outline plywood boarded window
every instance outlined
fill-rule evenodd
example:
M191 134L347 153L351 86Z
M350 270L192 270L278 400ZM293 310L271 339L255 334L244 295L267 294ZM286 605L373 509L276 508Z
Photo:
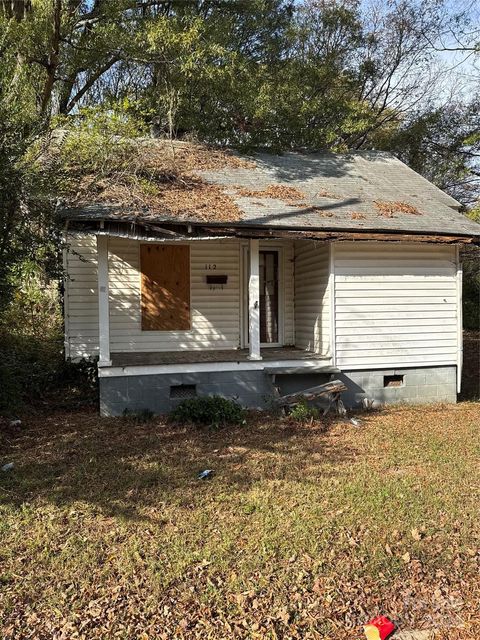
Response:
M145 244L140 247L142 280L141 295L142 330L147 331L166 331L187 330L191 329L190 306L190 259L188 246L182 246Z

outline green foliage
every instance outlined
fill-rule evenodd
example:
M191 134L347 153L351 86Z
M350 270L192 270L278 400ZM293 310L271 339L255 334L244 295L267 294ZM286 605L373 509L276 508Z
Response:
M17 336L33 336L37 339L48 339L61 335L63 327L58 285L55 281L51 281L45 272L44 263L38 263L30 259L11 265L11 281L15 286L12 296L4 304L3 312L0 316L0 329Z
M14 276L16 284L14 291L0 315L0 414L12 415L26 406L40 406L48 400L57 406L82 404L95 402L97 392L96 363L86 360L76 363L66 362L64 358L63 339L63 327L58 288L55 283L49 282L42 265L29 261L15 265Z
M363 89L378 71L378 64L363 64L362 55L366 55L372 37L363 23L359 7L354 4L321 4L307 2L294 9L290 3L279 0L256 0L252 3L232 5L227 12L224 7L213 4L208 12L201 6L190 5L148 22L145 26L148 44L146 57L151 60L155 80L144 92L140 101L157 131L164 134L182 136L188 133L206 141L248 147L266 146L275 149L294 147L347 147L353 139L370 129L378 116L377 109L363 96Z
M476 169L477 158L480 151L480 112L478 98L466 103L456 102L440 107L428 107L422 111L416 111L410 114L397 132L390 132L383 141L379 139L379 146L392 150L409 166L446 191L465 205L473 206L480 190L480 178ZM470 217L475 220L475 207Z
M477 202L473 208L467 213L467 216L472 220L478 223L480 223L480 201L477 201Z
M465 329L476 330L480 330L480 247L465 247L462 253L463 275L463 325ZM475 220L477 212L473 211L468 216Z
M246 419L246 412L239 404L232 400L217 396L201 397L190 398L182 401L176 409L171 412L170 416L171 420L181 423L190 423L199 426L208 426L218 429L228 425L239 424L244 424Z
M59 162L55 163L55 171L62 169L67 176L81 171L105 171L105 164L115 163L115 168L126 169L131 155L131 149L134 139L146 134L145 125L120 108L106 110L99 107L83 107L76 116L68 118L61 116L54 119L51 126L65 131L57 150Z
M476 297L468 295L464 296L463 307L463 327L468 330L479 331L480 329L480 294L478 291Z
M51 197L62 198L76 193L87 176L91 176L88 180L88 191L94 193L96 183L114 173L121 173L133 180L135 171L132 165L138 153L137 139L146 133L144 124L118 109L105 110L101 108L85 107L74 117L66 118L62 116L55 118L52 126L59 127L50 138L47 163L44 158L34 166L39 175L48 176L48 191ZM45 142L39 141L29 152L29 156L38 156L38 148Z
M84 360L78 363L65 362L63 352L63 336L59 335L48 338L31 335L15 335L0 329L0 415L10 416L27 407L40 407L48 402L57 406L77 406L94 403L97 396L97 370L95 362Z
M305 399L302 399L292 408L289 414L290 418L298 422L302 423L318 419L320 415L318 408L309 404Z

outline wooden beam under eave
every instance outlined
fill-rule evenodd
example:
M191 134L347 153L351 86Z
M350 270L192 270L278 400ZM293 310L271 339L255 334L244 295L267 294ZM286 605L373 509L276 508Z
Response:
M234 237L245 238L270 239L274 238L325 241L329 242L342 241L417 242L444 244L480 244L480 237L464 236L398 233L326 231L309 231L284 229L270 229L227 227L212 227L202 226L202 230L206 233L222 235L230 235Z

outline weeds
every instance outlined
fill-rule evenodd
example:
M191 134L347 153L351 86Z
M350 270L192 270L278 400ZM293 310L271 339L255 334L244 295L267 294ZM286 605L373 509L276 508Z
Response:
M296 405L292 407L290 411L289 416L292 420L299 422L306 422L315 420L319 420L320 414L318 408L310 404L304 399L301 399Z

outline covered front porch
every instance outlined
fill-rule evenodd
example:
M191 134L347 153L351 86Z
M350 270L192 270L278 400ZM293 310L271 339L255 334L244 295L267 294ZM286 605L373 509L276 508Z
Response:
M218 395L234 399L245 406L268 409L279 389L287 393L328 381L340 371L332 363L330 327L329 271L330 249L328 244L296 241L217 240L178 245L166 243L169 247L182 247L181 251L163 250L161 244L137 243L98 235L97 239L99 323L99 374L103 415L120 415L126 408L137 412L147 407L157 413L169 412L181 399L195 396ZM181 270L177 269L176 253L184 262ZM169 262L157 272L157 266L168 256Z
M332 365L330 285L330 245L305 241L209 240L175 245L171 243L140 243L98 234L97 239L98 270L99 370L105 376L105 370L133 367L177 367L183 364L188 371L200 364L242 364L244 369L257 361L279 366L318 367ZM165 246L170 262L158 275L147 272L153 268L143 257L146 252L154 270L165 255ZM181 271L175 269L176 249L184 262ZM168 283L165 271L173 274Z

